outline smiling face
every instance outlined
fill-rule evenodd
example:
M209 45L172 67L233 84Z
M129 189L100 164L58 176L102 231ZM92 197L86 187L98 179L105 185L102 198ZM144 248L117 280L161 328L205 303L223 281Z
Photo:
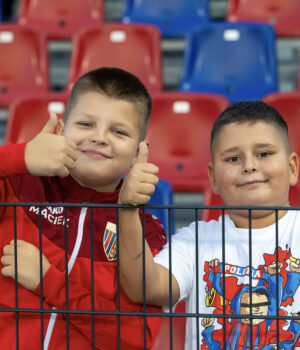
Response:
M133 104L124 100L114 99L97 92L87 92L78 98L77 102L70 114L65 125L61 124L61 127L58 132L73 141L78 146L78 157L75 168L70 171L71 176L84 187L88 187L103 192L109 192L116 189L122 177L129 169L132 165L136 157L138 149L140 132L140 118Z
M269 302L267 296L263 294L261 295L254 293L252 295L252 316L258 315L259 316L267 316L268 314ZM242 315L250 315L250 293L246 292L241 296L240 313ZM252 318L252 325L256 325L260 323L266 321L263 319L258 319ZM250 318L243 318L245 319L241 319L241 322L245 324L250 324Z
M295 153L289 155L282 136L276 127L269 123L259 121L254 123L245 122L241 123L234 122L224 126L220 131L214 143L213 158L213 163L209 165L209 175L213 189L216 193L220 194L226 205L239 206L289 206L288 202L289 186L296 184L298 173L298 159ZM229 214L238 227L248 227L248 211L242 210L232 210ZM252 216L254 219L268 217L269 211L252 211ZM243 223L239 221L243 216L247 220ZM269 224L267 222L263 222L262 227Z

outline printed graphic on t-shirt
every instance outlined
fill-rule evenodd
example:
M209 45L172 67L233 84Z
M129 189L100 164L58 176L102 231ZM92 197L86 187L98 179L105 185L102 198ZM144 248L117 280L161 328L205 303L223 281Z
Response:
M300 305L294 305L294 296L300 284L300 262L299 257L293 257L289 251L284 251L280 248L272 255L264 254L264 264L257 267L239 266L228 263L223 264L217 257L210 261L206 261L204 267L205 272L204 279L206 286L206 298L204 302L210 313L213 307L213 317L206 317L201 320L203 328L201 349L232 349L236 350L251 349L263 350L274 349L300 349L300 318ZM218 316L226 314L226 319Z

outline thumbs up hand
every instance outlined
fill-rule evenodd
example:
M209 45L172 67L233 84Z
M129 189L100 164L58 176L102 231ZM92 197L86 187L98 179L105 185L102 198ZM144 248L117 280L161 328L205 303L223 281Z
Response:
M59 176L64 177L68 175L70 170L75 166L75 162L77 158L77 146L70 140L62 136L55 134L58 123L58 119L56 113L51 113L49 119L39 134L29 142L27 144L25 148L25 163L30 174L41 176Z
M157 175L159 170L158 167L153 164L148 163L148 147L146 142L142 141L139 145L139 149L137 157L135 162L130 171L126 177L122 185L119 196L118 204L135 205L142 205L147 203L150 199L155 190L155 187L159 180Z

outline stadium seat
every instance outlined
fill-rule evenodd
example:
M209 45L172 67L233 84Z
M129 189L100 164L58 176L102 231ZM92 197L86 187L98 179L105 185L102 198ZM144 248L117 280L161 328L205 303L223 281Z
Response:
M80 31L74 40L70 67L70 71L68 87L70 89L78 77L90 70L101 66L114 67L118 67L129 71L137 75L151 92L156 92L162 90L162 82L161 37L160 32L155 26L136 24L107 23L100 26L85 28Z
M256 100L269 93L277 91L277 62L274 29L266 24L214 22L200 26L194 30L188 38L185 57L183 77L180 86L180 90L187 91L199 91L223 94L232 102L243 100Z
M180 316L176 317L176 316L172 318L172 348L170 345L170 317L162 317L160 328L156 339L153 346L152 346L151 350L163 350L167 349L178 350L184 350L185 336L186 317ZM175 309L175 313L186 313L185 306L185 302L181 300L177 305Z
M172 187L168 181L160 179L156 186L155 191L150 200L147 204L150 205L173 205L173 191ZM171 210L170 215L171 220L169 228L169 213L168 209L156 208L147 208L148 213L149 212L160 220L163 226L168 238L168 233L170 228L172 235L174 232L174 217L173 210Z
M207 164L210 159L209 141L211 128L214 121L223 109L227 107L229 103L225 97L218 95L199 93L171 92L164 92L153 96L153 108L148 130L147 138L150 142L149 155L149 161L155 164L159 167L159 177L170 182L175 192L202 192L208 181L207 168Z
M204 194L203 205L208 206L224 206L224 203L222 199L219 195L214 193L211 188L211 186L207 186L207 187L204 192ZM201 218L203 221L218 220L218 219L222 213L222 209L215 209L211 208L209 209L203 209ZM224 212L227 213L227 211Z
M22 27L16 24L0 24L0 107L7 107L16 98L20 96L36 94L47 91L49 82L48 71L48 58L46 37L42 34L32 29Z
M228 4L227 19L229 21L245 21L267 23L274 27L277 37L295 37L300 36L300 23L299 19L300 13L300 4L299 0L229 0Z
M48 93L40 96L19 98L12 103L9 109L5 140L6 143L11 142L15 143L28 141L38 134L49 118L49 112L54 111L60 119L63 115L67 101L67 95L63 93Z
M73 36L79 29L88 25L99 24L103 22L104 12L103 0L52 0L48 1L42 0L20 0L19 9L18 24L36 27L45 31L50 39L71 39Z
M125 23L135 22L152 24L157 25L160 29L164 38L170 38L183 37L196 26L209 21L209 0L170 0L166 1L156 0L148 1L150 0L125 0L125 8L122 17L122 21Z
M291 150L300 153L300 140L299 136L300 132L300 91L294 91L290 92L283 92L270 94L264 97L262 100L277 109L287 123L289 128L289 135L291 147Z

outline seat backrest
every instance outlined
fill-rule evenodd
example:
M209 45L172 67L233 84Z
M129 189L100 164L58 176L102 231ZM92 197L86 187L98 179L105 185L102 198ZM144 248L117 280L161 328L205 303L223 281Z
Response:
M16 24L0 24L0 106L7 106L17 97L24 95L38 93L47 91L49 82L48 73L48 59L47 44L45 35L34 30L20 26Z
M273 107L278 110L287 123L289 130L289 136L291 147L291 151L297 152L300 156L300 140L299 136L300 130L300 92L296 91L290 92L283 92L266 95L262 100Z
M102 66L111 67L119 67L133 73L139 77L151 92L156 92L162 90L162 81L161 40L159 31L155 26L138 24L107 23L100 26L87 28L82 29L74 39L70 68L69 82L68 87L70 89L74 83L80 76L88 71Z
M69 39L81 28L87 25L98 24L103 23L104 11L103 0L53 0L49 1L39 0L20 0L19 9L18 24L33 26L43 29L51 39Z
M286 36L287 37L300 35L300 24L299 20L300 12L300 2L297 0L229 0L228 4L227 19L229 21L250 21L263 23L267 23L273 26L278 37Z
M44 95L31 97L19 98L12 103L9 109L7 125L6 129L5 142L11 142L16 143L28 141L38 134L46 123L49 118L49 112L55 112L59 118L62 118L67 101L67 95L60 93L49 93Z
M209 0L170 0L166 1L156 0L148 1L150 0L125 0L124 11L122 17L122 22L127 23L132 22L149 23L157 25L161 30L163 37L183 37L195 26L209 21Z
M160 179L156 186L155 191L150 200L147 204L150 205L164 205L168 206L173 204L173 191L172 187L168 181ZM174 232L174 215L172 210L165 209L159 208L147 208L148 213L149 212L160 220L164 228L167 235L168 240L168 233L170 228L172 235ZM169 216L170 218L170 226L169 223Z
M185 338L186 317L180 316L176 317L176 316L172 318L172 350L184 350ZM157 337L151 350L156 350L171 349L170 344L170 317L162 317L160 328ZM175 313L185 313L186 309L185 308L185 302L181 300L177 305L175 309Z
M160 178L169 181L175 191L202 191L205 187L208 181L207 170L207 164L210 159L210 133L213 123L219 114L228 106L229 102L222 96L210 94L174 92L166 92L153 96L153 107L148 129L147 139L150 141L149 157L149 161L155 164L159 167L159 174Z
M255 100L259 99L266 94L277 91L277 62L274 30L271 26L264 24L215 22L197 27L188 38L184 63L184 68L183 77L180 85L180 89L186 91L196 91L209 92L223 94L232 102L243 100Z
M224 203L221 197L213 192L210 186L209 186L205 189L204 194L203 204L206 206L224 206ZM209 209L205 209L203 210L201 219L204 221L217 220L222 214L222 209L218 209L210 208ZM223 213L227 213L226 209Z

